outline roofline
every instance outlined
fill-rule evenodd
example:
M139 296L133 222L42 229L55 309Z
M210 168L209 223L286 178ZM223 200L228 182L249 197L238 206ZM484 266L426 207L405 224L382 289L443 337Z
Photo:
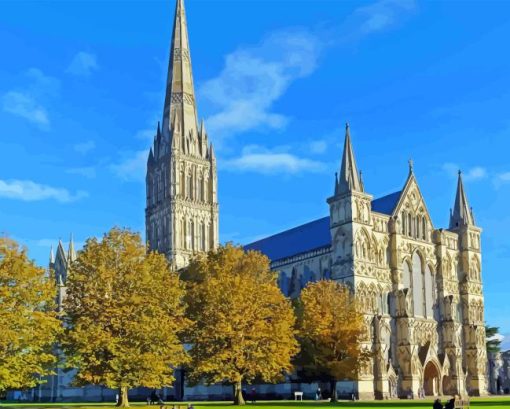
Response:
M282 234L290 232L303 227L304 226L317 222L321 220L328 219L330 218L330 216L326 216L318 219L313 220L297 226L286 230L283 230L279 232L250 243L243 245L243 247L244 247L256 244L268 239L278 236Z

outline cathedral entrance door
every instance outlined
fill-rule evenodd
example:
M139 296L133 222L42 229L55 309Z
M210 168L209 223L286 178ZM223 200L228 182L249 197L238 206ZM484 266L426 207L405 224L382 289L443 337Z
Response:
M439 371L437 367L433 362L429 361L424 369L423 382L423 389L426 396L437 396L439 393L439 384L440 376Z

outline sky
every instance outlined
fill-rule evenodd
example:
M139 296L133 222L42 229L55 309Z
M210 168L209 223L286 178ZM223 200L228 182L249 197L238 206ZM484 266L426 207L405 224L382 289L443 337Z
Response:
M358 166L363 172L366 191L376 197L401 189L407 176L410 157L435 228L446 227L454 200L457 170L463 170L466 191L478 225L482 226L483 277L487 323L500 327L505 348L510 348L510 206L510 52L510 2L380 0L368 2L306 0L283 1L261 0L186 0L186 6L198 111L215 146L219 166L220 240L243 244L329 214L326 199L332 194L334 175L340 165L345 123L349 122ZM0 231L27 246L30 255L39 265L47 266L50 246L60 239L67 243L72 233L78 246L116 225L144 233L146 155L162 112L169 48L175 3L171 1L53 1L1 1L0 12Z

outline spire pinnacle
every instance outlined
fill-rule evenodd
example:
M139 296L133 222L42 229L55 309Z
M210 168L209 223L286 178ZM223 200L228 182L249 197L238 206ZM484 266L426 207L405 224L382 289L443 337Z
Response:
M51 245L50 252L49 263L52 264L54 263L55 259L54 254L53 245Z
M175 119L181 124L180 135L187 135L191 130L197 135L197 119L191 62L186 19L184 4L184 0L177 0L170 51L170 57L168 71L166 93L163 114L162 128L163 136L169 136L171 131L174 135L177 130L173 127Z
M469 205L466 194L464 189L462 177L462 173L459 169L458 176L458 180L457 189L454 207L450 217L450 224L449 228L453 229L464 226L475 225L472 210Z
M74 245L73 234L71 234L70 237L70 239L68 251L68 261L71 262L75 260L76 258L76 254Z
M341 194L352 191L364 192L364 190L357 168L354 154L351 142L349 123L346 123L344 148L341 167L336 192L337 194Z

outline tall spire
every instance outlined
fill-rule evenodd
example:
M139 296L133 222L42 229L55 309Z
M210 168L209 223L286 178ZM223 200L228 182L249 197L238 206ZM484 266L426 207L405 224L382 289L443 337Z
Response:
M179 135L186 135L190 130L197 136L197 118L190 53L187 27L184 4L184 0L177 0L175 14L170 52L165 101L163 111L162 132L164 137L168 137L176 119L180 122Z
M357 169L355 158L351 142L350 131L348 122L346 125L344 148L340 173L338 177L338 186L336 190L336 194L341 194L352 191L364 192L363 184L361 183L360 176Z
M456 195L454 207L451 213L450 218L450 224L449 228L453 229L464 226L474 225L474 218L466 196L463 184L461 171L459 169L458 176L458 182Z

